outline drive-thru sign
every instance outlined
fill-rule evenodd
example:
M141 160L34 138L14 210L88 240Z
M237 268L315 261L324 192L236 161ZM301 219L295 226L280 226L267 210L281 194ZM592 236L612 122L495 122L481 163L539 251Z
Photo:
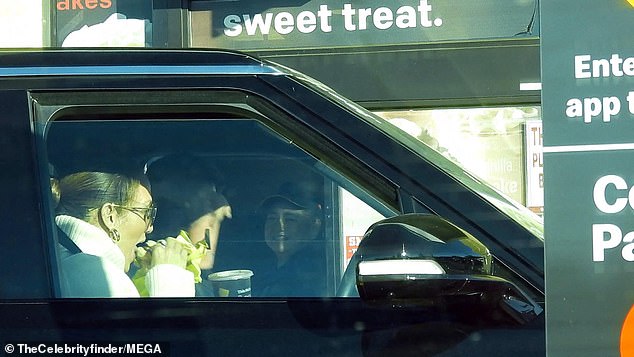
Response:
M629 329L622 327L634 302L634 49L630 36L634 28L634 7L625 0L587 1L560 0L541 3L543 137L544 143L547 336L548 356L597 356L634 355L624 341L634 339L634 335L627 336Z

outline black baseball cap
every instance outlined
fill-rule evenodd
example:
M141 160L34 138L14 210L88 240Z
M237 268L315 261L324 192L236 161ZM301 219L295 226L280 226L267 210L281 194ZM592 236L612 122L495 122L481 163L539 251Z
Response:
M321 210L322 206L317 185L308 182L304 183L286 182L280 186L276 194L270 196L264 199L259 206L259 211L264 212L276 204L284 204L298 209Z

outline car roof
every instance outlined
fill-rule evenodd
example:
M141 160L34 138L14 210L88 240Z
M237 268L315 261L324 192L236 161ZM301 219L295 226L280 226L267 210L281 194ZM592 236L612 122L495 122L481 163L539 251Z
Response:
M268 74L274 75L291 74L281 67L241 52L226 50L197 50L167 49L163 50L149 49L119 49L87 48L85 49L74 49L54 50L40 49L0 50L0 78L7 77L70 75L86 75L185 74Z

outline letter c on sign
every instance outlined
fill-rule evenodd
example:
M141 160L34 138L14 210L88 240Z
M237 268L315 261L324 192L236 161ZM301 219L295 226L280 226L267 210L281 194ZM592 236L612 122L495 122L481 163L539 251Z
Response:
M598 209L605 213L617 213L623 210L627 204L627 198L617 198L613 204L609 204L606 200L606 189L608 185L612 184L619 190L627 190L627 184L623 178L615 175L608 175L602 177L594 184L593 197L595 205Z

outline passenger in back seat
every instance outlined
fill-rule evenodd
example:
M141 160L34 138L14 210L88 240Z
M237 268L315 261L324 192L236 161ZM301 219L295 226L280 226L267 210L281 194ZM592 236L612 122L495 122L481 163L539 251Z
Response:
M152 184L153 194L157 207L160 208L151 238L156 239L162 239L166 237L178 237L189 241L198 255L195 261L189 261L187 268L194 272L196 282L200 283L207 277L201 276L202 270L213 269L218 239L223 220L232 217L231 208L226 198L216 188L221 179L219 171L205 160L201 158L185 154L174 154L159 159L148 165L148 176ZM196 284L196 296L208 296L212 293L202 284Z
M264 219L264 238L268 247L275 255L276 260L270 270L257 279L253 294L257 296L277 296L290 297L294 296L317 297L326 295L326 257L322 231L323 209L320 197L319 186L311 182L287 182L281 186L277 194L270 196L261 203L259 210L262 214Z

